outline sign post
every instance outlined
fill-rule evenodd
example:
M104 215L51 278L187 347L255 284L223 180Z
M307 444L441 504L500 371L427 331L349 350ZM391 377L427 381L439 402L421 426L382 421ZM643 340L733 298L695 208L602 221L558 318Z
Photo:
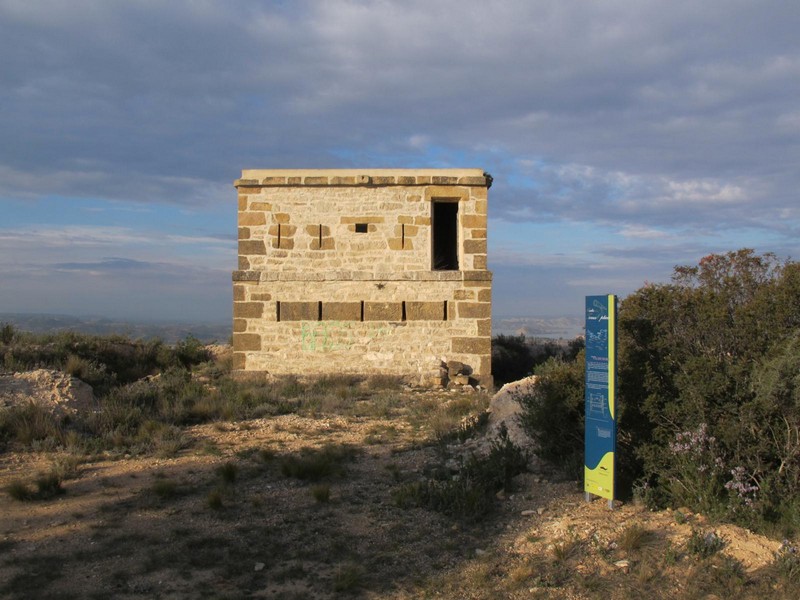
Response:
M587 503L593 495L608 499L609 507L613 509L615 486L616 419L615 414L616 359L616 317L617 299L615 295L586 296L585 312L586 352L585 379L585 474L584 489Z

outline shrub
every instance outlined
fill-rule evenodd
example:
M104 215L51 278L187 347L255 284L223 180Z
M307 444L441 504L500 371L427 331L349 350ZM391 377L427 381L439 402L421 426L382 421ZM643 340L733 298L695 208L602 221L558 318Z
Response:
M416 506L427 508L467 522L476 522L486 517L494 508L496 493L501 490L511 490L513 477L527 470L527 457L510 439L505 428L501 428L497 438L493 442L490 452L484 457L471 456L461 467L455 475L446 479L430 479L401 485L393 494L395 502L401 507L406 508Z
M305 449L297 456L287 456L281 462L281 471L284 476L305 480L316 481L326 477L344 475L344 464L353 459L355 452L354 448L346 445L327 445L320 449Z
M562 468L573 478L581 478L583 471L584 434L584 353L582 350L573 362L568 362L558 359L550 359L536 370L539 380L531 392L518 398L523 408L523 412L520 421L523 427L537 443L541 457Z
M707 558L715 554L724 548L726 544L725 539L721 536L712 531L704 532L693 528L690 538L687 541L686 546L687 552L698 556L702 558Z
M524 335L515 336L499 335L492 338L492 369L495 382L499 385L521 379L531 374L534 366L533 352Z

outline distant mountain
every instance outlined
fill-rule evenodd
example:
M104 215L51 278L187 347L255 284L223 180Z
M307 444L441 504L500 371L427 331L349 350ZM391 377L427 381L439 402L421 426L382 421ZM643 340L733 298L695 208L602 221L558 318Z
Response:
M62 331L71 331L95 335L105 335L120 334L136 339L158 338L167 343L174 343L191 335L206 343L214 341L227 344L232 332L231 323L201 323L158 321L147 322L118 320L95 316L80 317L52 314L0 313L0 323L9 323L19 330L34 333L52 333Z
M522 334L528 337L539 337L572 339L584 333L584 323L582 317L561 316L557 317L500 317L492 319L492 335L518 335Z

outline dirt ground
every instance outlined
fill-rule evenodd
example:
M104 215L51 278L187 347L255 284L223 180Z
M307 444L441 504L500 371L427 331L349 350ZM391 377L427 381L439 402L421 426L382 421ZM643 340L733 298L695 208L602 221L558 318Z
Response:
M429 425L407 419L337 415L306 417L293 414L233 423L223 422L190 427L185 432L192 443L172 458L87 456L64 483L64 493L47 500L18 501L0 493L0 598L393 598L635 598L800 597L800 589L779 574L773 560L781 543L730 525L715 525L688 510L653 512L632 504L618 504L612 512L603 499L586 504L577 482L561 480L544 466L516 478L514 492L498 494L496 511L482 523L468 525L424 508L399 508L392 495L404 483L416 480L458 456L458 443L436 444ZM343 468L314 482L287 475L285 459L323 446L340 449ZM12 447L0 455L0 489L70 458L52 453L14 452ZM686 550L693 530L721 537L725 548L707 559ZM437 392L436 402L448 402L448 392Z

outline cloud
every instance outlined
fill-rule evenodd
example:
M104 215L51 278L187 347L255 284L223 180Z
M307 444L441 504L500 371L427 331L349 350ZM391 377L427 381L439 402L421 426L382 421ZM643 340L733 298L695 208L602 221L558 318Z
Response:
M530 246L507 239L494 245L493 263L543 268L563 262L582 269L609 239L619 252L637 252L650 266L676 264L691 256L686 248L728 250L740 240L797 255L800 232L800 119L796 100L800 95L800 12L793 3L760 3L707 0L581 2L440 0L306 2L178 0L158 2L0 0L0 106L0 202L30 203L29 222L0 231L1 264L101 264L109 256L155 264L167 256L176 264L225 264L234 243L217 230L196 231L166 205L221 215L226 202L235 214L231 183L243 168L386 166L484 167L496 178L490 196L491 221L547 225L566 239L579 230L582 237L572 250L553 236L532 254ZM140 219L88 227L64 218L63 228L49 222L38 202L51 197L114 201L118 207L153 206L153 224Z

